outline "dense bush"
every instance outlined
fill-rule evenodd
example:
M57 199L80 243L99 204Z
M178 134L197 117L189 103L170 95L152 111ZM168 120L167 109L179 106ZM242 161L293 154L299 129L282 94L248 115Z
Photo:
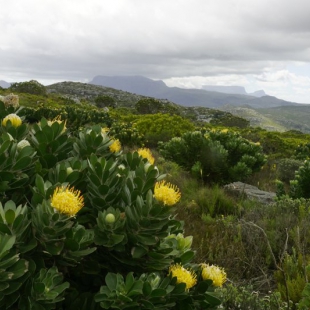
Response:
M179 110L177 106L172 104L173 103L165 102L161 101L154 98L143 98L138 101L135 105L135 109L141 114L155 114L162 113L175 114L179 114Z
M254 172L259 170L265 162L265 158L259 145L251 142L243 138L238 134L223 130L224 131L189 132L185 133L179 138L172 138L169 142L160 144L160 153L167 159L174 161L186 169L193 172L197 177L201 177L205 182L226 183L233 181L237 181L245 179Z
M194 253L191 249L192 238L183 236L183 223L175 218L173 205L180 199L181 194L176 187L163 181L164 176L144 157L147 151L122 154L120 142L112 138L99 126L82 129L73 134L67 129L64 121L43 119L32 126L25 124L19 116L2 108L2 123L0 137L0 156L1 160L0 183L1 202L0 207L0 309L112 309L215 309L221 302L213 292L215 287L222 285L226 279L226 273L219 267L193 263Z
M194 125L190 121L185 119L180 116L176 115L162 114L154 114L150 115L145 115L142 117L136 119L133 126L145 137L146 141L146 145L151 146L156 146L159 141L167 141L174 137L178 137L187 131L194 130Z
M114 98L106 95L100 95L95 98L95 103L97 107L101 108L108 107L115 108L116 106L116 102Z
M12 83L9 88L11 91L16 92L32 94L39 95L46 95L46 90L45 86L34 80L30 80L32 81L16 83Z

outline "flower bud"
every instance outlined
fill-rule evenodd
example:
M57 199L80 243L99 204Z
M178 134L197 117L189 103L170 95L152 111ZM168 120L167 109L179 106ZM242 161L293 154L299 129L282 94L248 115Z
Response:
M68 176L69 175L73 172L73 169L70 167L69 166L66 170Z
M20 150L27 146L30 146L30 143L26 140L20 140L22 141L18 142L17 147L18 150Z
M113 224L115 222L115 218L114 214L110 213L108 213L105 218L105 222L109 224Z

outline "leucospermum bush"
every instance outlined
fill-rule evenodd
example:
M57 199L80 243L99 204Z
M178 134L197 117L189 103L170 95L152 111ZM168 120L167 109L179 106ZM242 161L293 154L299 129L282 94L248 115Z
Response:
M164 177L150 161L138 152L123 153L120 144L99 126L85 128L73 133L65 125L65 121L53 121L42 118L39 123L28 125L23 122L17 128L9 124L1 127L0 144L0 309L35 309L184 309L215 309L220 303L215 292L216 281L205 276L200 265L192 263L195 253L191 250L192 238L183 236L183 224L174 217L174 205L179 201L181 193L174 185L164 182ZM10 113L0 107L2 120Z

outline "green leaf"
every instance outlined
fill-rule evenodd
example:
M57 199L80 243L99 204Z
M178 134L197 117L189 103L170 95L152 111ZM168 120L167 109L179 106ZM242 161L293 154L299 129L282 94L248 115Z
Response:
M112 291L116 290L117 282L117 275L113 273L110 273L110 272L106 275L105 280L105 282L107 286L110 290L111 291Z
M145 255L148 251L146 248L137 246L135 247L133 247L131 251L131 254L133 258L140 258Z
M33 285L33 287L34 291L38 294L43 294L45 290L45 286L44 283L40 282L35 282Z
M30 157L24 157L22 158L16 162L16 163L12 168L12 169L17 170L22 170L28 167L30 164L32 160Z
M0 258L3 254L4 253L12 248L15 242L16 238L16 236L15 236L3 235L5 236L0 236Z
M8 225L9 223L9 225L13 223L15 219L15 212L12 210L10 209L5 212L5 218Z
M153 290L150 296L151 297L162 297L166 295L166 290L161 288L156 288L158 289Z
M144 282L143 289L143 295L148 296L150 295L152 291L152 287L149 282Z

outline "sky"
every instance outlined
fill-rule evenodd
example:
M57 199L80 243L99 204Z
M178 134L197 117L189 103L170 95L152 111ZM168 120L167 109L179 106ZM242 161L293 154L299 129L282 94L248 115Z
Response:
M310 103L310 0L87 0L26 0L0 0L0 79L9 82L36 80L45 85L61 81L89 82L95 75L140 75L157 80L162 80L169 86L188 88L200 88L204 85L244 86L247 92L251 92L262 89L268 94L286 100L301 103Z

